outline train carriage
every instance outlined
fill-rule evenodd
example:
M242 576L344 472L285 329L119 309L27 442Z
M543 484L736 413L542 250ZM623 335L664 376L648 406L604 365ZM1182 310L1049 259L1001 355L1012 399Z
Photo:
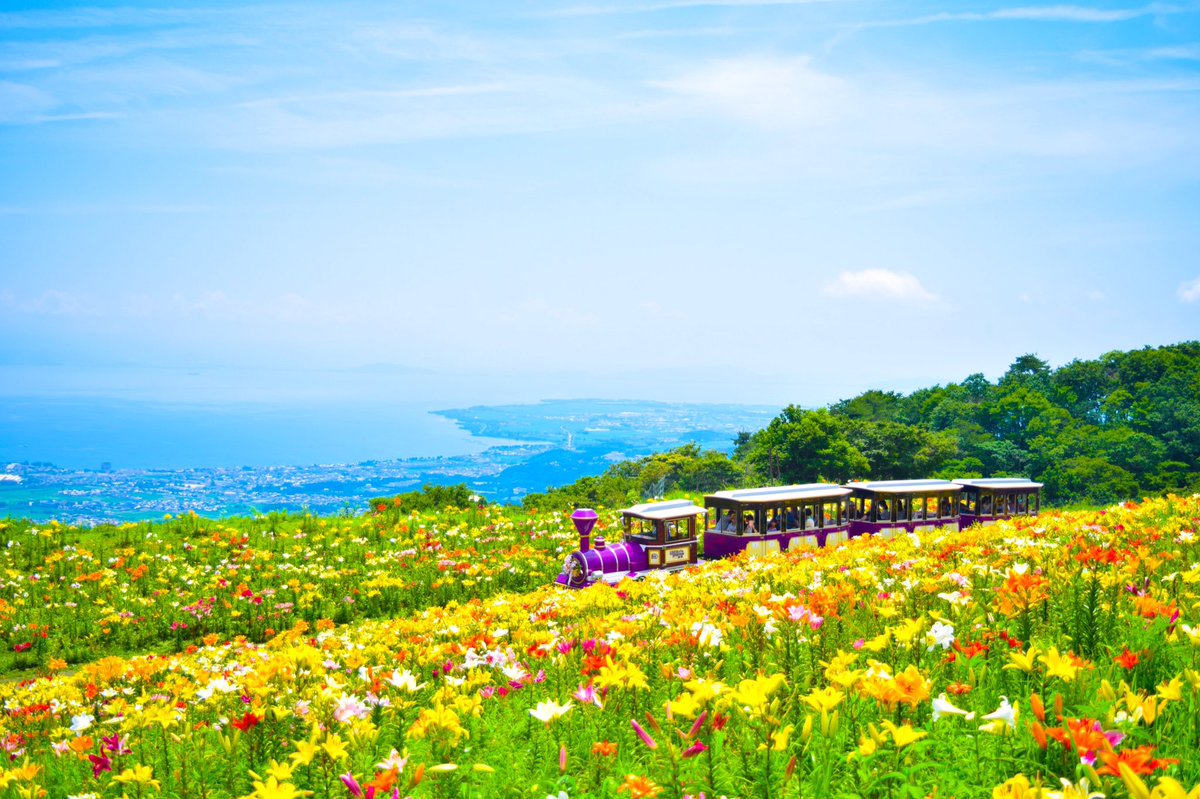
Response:
M1040 490L1043 484L1020 478L981 478L977 479L960 479L953 481L963 487L959 500L960 526L964 528L976 523L988 525L999 519L1006 519L1015 516L1036 515L1040 510Z
M755 554L784 551L798 547L821 547L845 541L848 535L847 499L851 494L850 489L830 484L802 484L716 492L705 497L705 507L710 513L704 535L704 558L709 559L723 558L745 551Z
M939 529L960 530L958 501L962 486L952 481L926 479L852 482L845 485L853 492L849 501L851 538L866 534L888 537L913 532L917 533Z

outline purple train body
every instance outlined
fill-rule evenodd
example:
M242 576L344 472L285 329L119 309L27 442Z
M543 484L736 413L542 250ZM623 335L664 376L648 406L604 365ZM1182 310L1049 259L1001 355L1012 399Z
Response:
M1039 483L1017 478L853 482L845 485L809 484L725 491L706 496L704 508L685 500L639 504L623 511L624 541L608 546L601 537L591 546L591 533L598 517L592 509L577 510L571 517L580 534L580 550L569 554L555 583L571 588L582 588L598 583L614 584L625 578L638 578L656 571L675 571L697 562L701 551L696 520L702 519L704 558L719 559L746 552L752 555L835 545L863 535L883 537L948 529L956 531L976 523L989 525L997 519L1036 514L1040 509Z

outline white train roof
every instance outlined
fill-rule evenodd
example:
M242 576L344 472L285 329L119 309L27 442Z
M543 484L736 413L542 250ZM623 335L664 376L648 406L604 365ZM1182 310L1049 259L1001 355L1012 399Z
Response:
M651 520L665 520L685 518L706 513L705 509L697 506L689 500L675 500L668 501L644 503L633 506L622 511L624 515Z
M777 504L791 502L842 498L852 493L849 489L831 484L814 483L793 485L722 491L706 496L706 500L714 499L732 501L741 504Z
M956 479L954 482L964 486L983 489L1038 489L1043 487L1042 483L1034 482L1024 478L980 478L976 479Z
M861 481L847 483L847 487L868 491L873 493L894 494L927 493L948 493L960 491L962 487L959 483L944 480L932 479L919 480Z

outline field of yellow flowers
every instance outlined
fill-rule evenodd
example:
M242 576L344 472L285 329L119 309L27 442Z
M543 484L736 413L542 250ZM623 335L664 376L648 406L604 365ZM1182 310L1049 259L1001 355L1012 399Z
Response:
M222 549L212 530L170 544L163 536L90 550L28 529L13 547L31 548L7 561L6 633L47 595L42 621L52 637L79 615L116 633L126 609L162 628L166 614L211 595L222 617L179 653L80 660L70 668L47 654L23 680L0 683L1 796L38 797L459 797L889 797L1200 797L1200 545L1200 498L1169 497L1099 512L1054 514L955 533L854 541L832 550L710 563L670 577L573 592L546 585L523 592L498 590L510 551L524 578L553 574L574 539L565 515L538 520L533 542L505 543L479 561L480 545L501 523L494 518L432 515L421 524L397 512L355 520L303 520L303 531L257 532ZM384 579L395 581L394 608L338 616L347 596L357 605ZM68 589L80 559L107 576ZM304 601L318 610L270 618L275 603ZM421 553L421 542L443 544L438 554L468 566L440 568L439 559ZM222 567L183 552L184 543L210 549Z

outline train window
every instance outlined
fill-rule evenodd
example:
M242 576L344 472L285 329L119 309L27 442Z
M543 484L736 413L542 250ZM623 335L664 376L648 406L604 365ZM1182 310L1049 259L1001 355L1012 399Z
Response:
M789 531L801 529L801 524L802 516L799 510L796 506L786 506L783 510L784 514L783 529Z
M767 514L765 530L769 532L777 532L782 529L785 522L781 506L767 510Z
M656 527L656 522L650 520L638 519L632 521L632 527L630 531L634 536L657 540L658 534Z
M681 520L670 520L665 522L666 528L666 537L668 541L675 541L690 538L689 531L689 519L683 519Z

